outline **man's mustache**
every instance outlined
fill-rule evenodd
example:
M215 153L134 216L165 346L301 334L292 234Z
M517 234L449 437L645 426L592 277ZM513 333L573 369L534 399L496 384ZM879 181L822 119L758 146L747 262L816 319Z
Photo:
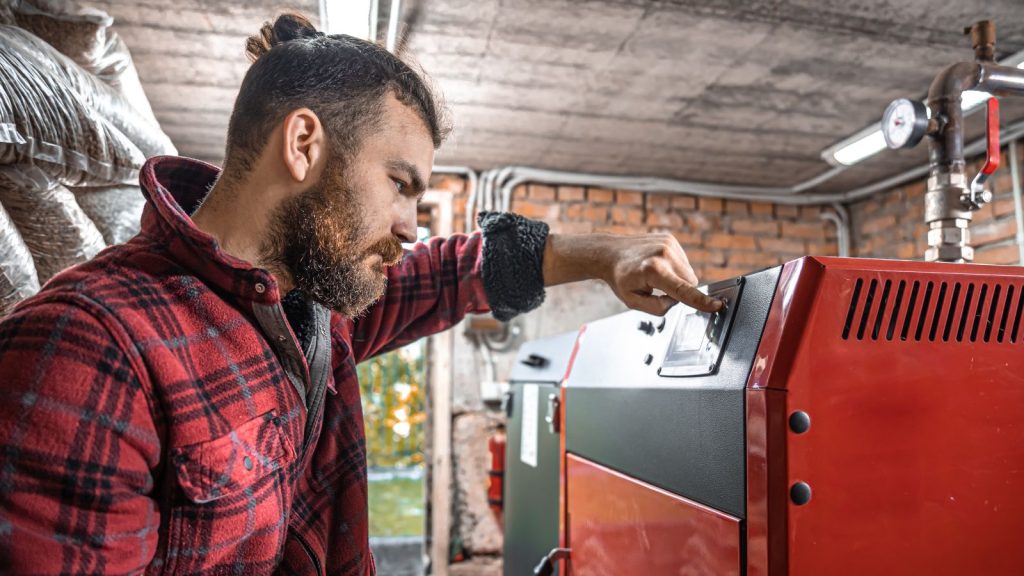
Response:
M400 262L405 253L401 242L396 236L388 236L378 241L369 248L369 252L381 255L384 266L392 266Z

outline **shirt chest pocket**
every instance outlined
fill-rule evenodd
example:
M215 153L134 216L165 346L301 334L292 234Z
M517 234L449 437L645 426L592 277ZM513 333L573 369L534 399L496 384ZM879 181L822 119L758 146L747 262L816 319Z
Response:
M287 480L289 467L295 461L296 453L276 413L272 411L252 419L226 434L211 440L178 448L170 454L179 491L170 510L166 573L207 572L240 562L272 562L283 541L290 493Z

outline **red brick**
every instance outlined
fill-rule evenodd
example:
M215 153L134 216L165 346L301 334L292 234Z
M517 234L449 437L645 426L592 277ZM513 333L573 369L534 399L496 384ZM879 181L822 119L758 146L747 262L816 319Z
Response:
M528 195L531 200L546 201L556 201L556 193L555 188L550 186L537 184L530 184L528 187Z
M892 230L897 224L897 218L893 215L885 215L866 220L860 227L861 234L870 235L880 232Z
M585 189L581 187L569 186L559 186L557 192L558 199L561 201L584 201L586 197Z
M584 218L584 211L585 205L581 204L569 204L565 206L565 215L566 219L571 220L580 220Z
M747 202L734 200L727 200L725 206L726 213L733 215L744 215L749 214L749 206Z
M454 214L460 214L464 215L466 210L467 200L468 200L466 196L454 196L452 202L452 209Z
M972 222L976 224L991 221L994 217L993 208L992 204L987 204L979 210L973 212Z
M720 223L719 216L701 211L697 211L685 215L684 219L687 228L699 231L716 231L720 229Z
M558 220L560 212L560 206L556 204L536 202L528 201L519 201L513 203L513 211L527 217L552 222Z
M905 185L903 189L907 201L922 201L926 191L926 183L923 179L915 182Z
M594 232L621 235L636 235L639 231L632 227L621 225L604 225L594 227Z
M1020 254L1018 246L1014 243L1004 244L978 249L976 249L974 262L988 264L1016 264L1019 262Z
M707 237L706 246L710 248L735 249L746 249L751 250L756 249L756 244L754 238L749 236L731 234L717 233L712 233Z
M624 205L642 206L644 202L644 193L640 192L620 190L616 192L616 203Z
M638 225L644 223L644 212L641 207L629 206L617 206L611 207L611 217L613 222L623 224Z
M671 204L673 209L680 210L695 210L697 206L696 198L690 196L676 195L671 197Z
M792 205L784 205L780 204L775 206L775 211L776 217L781 218L794 218L798 217L799 213L799 207Z
M649 226L671 228L677 229L683 227L683 220L680 214L668 212L659 212L649 211L646 220L646 224Z
M453 231L460 233L465 230L465 218L462 216L455 216L453 219Z
M701 279L703 281L712 282L732 278L743 275L752 271L748 268L737 268L730 267L726 268L706 268Z
M602 206L584 205L583 214L583 219L596 224L602 224L606 222L608 218L608 208Z
M667 211L671 208L672 199L669 195L663 194L648 194L647 199L647 208L651 211Z
M701 234L687 231L673 231L672 233L679 243L685 247L688 246L703 246L703 240Z
M801 240L789 238L759 238L757 241L759 249L773 253L791 255L806 255L806 250L805 243Z
M809 242L807 245L807 255L824 256L834 256L838 255L838 242L833 242L819 243Z
M614 191L600 188L588 188L588 201L596 203L610 203L614 202Z
M734 219L731 224L733 232L749 233L758 235L775 236L779 236L779 223L772 221L755 221L743 219Z
M722 266L725 262L725 252L718 250L709 250L698 248L684 248L687 258L693 269L702 268L709 266Z
M460 176L448 174L437 174L430 177L429 184L429 188L435 190L441 190L456 193L463 193L466 188L466 179Z
M750 209L753 215L766 216L770 217L773 216L773 205L768 203L758 202L750 202Z
M788 238L799 238L811 240L824 240L826 237L826 226L833 227L826 222L816 222L812 223L800 222L783 222L782 227L781 236Z
M799 218L806 220L818 220L822 212L822 206L811 205L809 206L799 206Z
M1004 218L1005 219L995 220L979 225L975 224L970 227L971 241L975 246L993 243L997 241L1016 237L1016 223L1014 219Z
M523 199L527 198L528 194L528 185L522 184L515 187L512 194L513 199Z
M898 258L906 260L917 259L922 258L923 252L919 251L913 242L906 242L898 245L896 252Z
M775 265L777 258L773 255L760 252L737 252L728 255L727 260L729 266L734 267L749 267L753 268L760 267L765 267Z
M993 211L996 216L1001 216L1014 213L1015 209L1014 201L1012 197L1004 198L996 199L993 204Z
M701 197L698 202L700 211L703 212L716 214L723 212L724 203L722 199L717 198Z

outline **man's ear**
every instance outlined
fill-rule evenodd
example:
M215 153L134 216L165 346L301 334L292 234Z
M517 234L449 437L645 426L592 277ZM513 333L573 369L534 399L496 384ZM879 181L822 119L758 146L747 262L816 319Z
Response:
M325 153L325 135L321 122L315 113L307 108L300 108L293 111L286 116L283 123L283 160L289 172L297 182L305 182L319 165Z

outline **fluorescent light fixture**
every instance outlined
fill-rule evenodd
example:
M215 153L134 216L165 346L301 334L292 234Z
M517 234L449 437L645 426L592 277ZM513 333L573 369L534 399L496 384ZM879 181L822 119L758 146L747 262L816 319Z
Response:
M822 157L832 165L838 165L851 166L873 155L886 148L886 143L880 128L880 123L876 123L841 141L822 152Z
M879 122L860 131L852 136L841 141L822 151L822 157L825 161L834 166L851 166L887 148ZM965 114L973 111L986 102L991 96L988 92L969 90L962 93L961 108ZM1013 66L1024 70L1024 51L1015 54L1001 61L1000 65ZM928 112L930 119L931 111L929 107Z
M377 10L378 0L320 0L321 28L328 34L344 34L371 41L375 41L376 37Z

